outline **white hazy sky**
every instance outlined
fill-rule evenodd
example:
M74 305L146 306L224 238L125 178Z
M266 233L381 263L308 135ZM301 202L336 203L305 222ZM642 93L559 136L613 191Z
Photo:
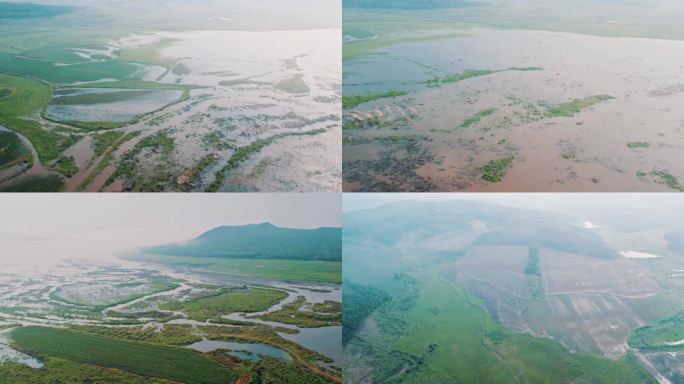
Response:
M392 202L404 200L438 201L453 200L472 200L491 203L520 208L534 209L553 212L589 220L609 217L613 220L624 220L620 225L627 226L633 226L675 223L679 226L683 225L682 221L681 208L684 204L684 195L677 193L403 193L399 194L369 193L344 194L343 205L344 212L350 212L355 210L372 208Z
M31 263L69 258L88 258L103 260L134 249L140 246L188 240L211 228L221 225L238 225L265 222L284 227L309 228L324 226L340 226L341 195L337 194L268 194L264 193L244 194L158 194L0 194L0 263L17 264Z

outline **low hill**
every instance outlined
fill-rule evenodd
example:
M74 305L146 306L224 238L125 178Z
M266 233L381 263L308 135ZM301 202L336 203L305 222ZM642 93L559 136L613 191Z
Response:
M247 259L280 259L330 261L341 261L341 228L326 227L313 229L301 229L277 227L269 223L238 226L222 226L209 230L198 237L185 243L164 245L144 248L143 252L160 255L220 258Z

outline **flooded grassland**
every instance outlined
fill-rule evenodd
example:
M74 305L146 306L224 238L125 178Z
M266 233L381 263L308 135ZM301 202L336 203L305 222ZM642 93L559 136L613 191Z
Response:
M35 21L46 29L36 33L20 21L5 21L7 29L0 36L0 125L20 136L22 143L13 143L0 160L0 190L127 191L337 191L341 189L340 104L339 30L320 28L239 30L230 28L230 19L206 22L200 17L180 27L134 19L145 27L121 27L122 21L98 14L103 9L85 7L72 10L66 16ZM106 27L97 34L88 33L88 28L71 30L63 26L69 20L78 25L101 22ZM215 24L217 30L205 30Z
M681 64L683 43L679 41L636 38L601 37L569 33L476 28L461 36L428 39L424 41L396 43L344 60L343 158L344 190L356 191L680 191L684 169L677 160L682 153L684 113L679 106L684 96L684 81ZM345 43L345 50L357 42L350 40Z

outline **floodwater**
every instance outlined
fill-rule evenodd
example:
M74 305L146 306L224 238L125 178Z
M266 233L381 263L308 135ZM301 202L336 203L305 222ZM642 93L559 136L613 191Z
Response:
M341 364L343 352L341 347L342 343L342 326L331 326L333 327L309 328L299 328L300 332L296 334L283 333L279 333L280 336L286 339L297 343L305 347L316 351L324 355L333 359L336 364Z
M344 63L344 90L347 95L392 90L409 92L406 96L376 100L345 111L344 122L380 121L344 131L344 190L464 191L662 191L683 189L678 180L684 179L684 164L679 160L684 152L684 63L684 42L635 38L613 38L554 32L473 29L469 36L385 47L376 54L355 58ZM597 95L608 95L614 98L593 105L571 116L551 117L545 114L548 107ZM462 72L469 69L502 71L430 88L423 83L428 80ZM509 158L511 162L498 182L483 180L483 169L490 161ZM494 112L469 125L463 123L481 111L493 108ZM541 68L523 71L510 68Z
M221 190L228 191L325 191L341 189L341 153L339 145L341 135L339 46L340 30L264 31L259 32L225 31L170 32L128 36L112 44L123 49L135 48L162 41L171 41L159 51L163 57L177 60L175 67L159 76L157 80L164 83L177 83L204 87L192 91L189 100L170 107L150 119L155 120L152 125L145 121L129 127L151 133L165 128L175 140L174 162L188 169L204 156L213 156L216 161L202 172L193 189L201 191L215 180L215 173L225 165L237 148L247 146L259 139L281 137L263 148L226 175ZM141 158L138 172L143 173L155 168L155 159ZM231 47L224 50L216 50L216 46ZM183 174L174 174L173 181Z
M312 192L341 190L341 87L340 51L341 31L337 29L294 31L200 31L133 34L111 41L99 48L73 49L79 57L91 61L117 59L122 51L140 48L155 51L169 64L169 69L155 65L136 64L136 72L128 78L191 86L186 98L181 99L181 91L144 89L89 88L93 83L117 80L99 79L87 84L76 82L57 89L43 116L52 121L91 123L101 121L122 123L116 130L128 135L126 141L106 156L95 156L91 138L84 138L67 149L63 155L74 157L80 171L65 180L67 191L128 191L132 190L195 191L217 188L222 191L289 191ZM161 132L173 140L173 151L162 154L153 150L131 151L140 141ZM126 153L132 156L127 161L132 174L124 178L110 179ZM238 163L223 170L237 151L246 147L248 153ZM3 170L0 179L10 179L21 170ZM37 162L32 171L41 170ZM217 46L229 48L216 50Z
M8 337L7 334L12 328L0 332L0 366L4 363L19 363L24 364L32 368L41 368L44 366L41 362L34 358L21 352L17 351L10 347L11 341Z
M244 359L255 361L259 360L261 354L273 357L282 361L288 362L292 361L292 357L285 351L262 343L252 343L232 342L212 340L205 339L187 346L189 348L202 352L211 352L217 350L227 350L229 354Z
M141 114L156 110L179 99L183 91L167 90L141 90L94 88L71 88L62 94L58 89L46 110L46 116L56 121L77 121L92 122L99 121L126 122Z
M322 303L327 300L341 302L342 298L341 290L337 287L326 285L313 285L274 283L272 287L286 290L288 297L273 306L262 312L246 314L234 313L222 317L236 321L250 322L291 329L295 329L299 332L295 334L283 332L278 332L279 336L322 354L334 360L337 365L342 363L342 326L336 326L313 328L302 328L294 325L258 319L253 317L281 309L285 305L294 301L301 296L305 297L307 302L313 304Z

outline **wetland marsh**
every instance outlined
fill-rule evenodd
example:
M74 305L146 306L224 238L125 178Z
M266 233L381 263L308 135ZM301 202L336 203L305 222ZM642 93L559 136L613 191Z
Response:
M228 384L303 383L338 383L342 381L341 312L341 228L327 227L325 243L337 242L336 255L328 251L327 279L321 279L316 261L289 259L287 249L291 247L314 254L316 240L291 241L302 232L317 233L315 228L286 230L291 238L278 240L284 258L275 263L271 254L255 268L244 267L255 261L254 254L241 253L239 245L215 247L214 241L203 245L233 255L230 259L214 256L224 262L218 267L195 262L194 256L179 256L167 264L164 254L152 259L144 257L150 245L175 242L200 244L203 237L188 239L194 231L185 226L203 228L209 220L226 220L226 212L255 220L278 217L268 208L268 214L243 211L255 199L263 204L288 204L299 209L321 199L330 203L335 198L310 196L298 203L296 196L261 197L245 193L233 204L220 195L197 195L186 200L176 195L168 199L147 195L121 200L113 193L105 208L100 197L90 200L107 219L93 218L94 209L71 210L77 195L61 200L60 208L40 212L30 209L16 216L15 204L26 194L14 194L0 202L6 215L13 218L12 228L0 226L3 249L0 277L0 382L9 384L65 382ZM334 208L319 206L316 219L305 213L289 223L305 226L338 224L336 219L319 217L340 214ZM165 216L176 210L185 213L183 223L152 215L130 219L132 210ZM214 212L197 215L195 210L208 202L204 196L216 196ZM242 235L252 228L272 227L260 224L224 226ZM37 205L56 201L53 193L33 198ZM289 262L296 273L281 273ZM135 230L116 226L124 221ZM74 217L64 218L60 213L67 212ZM262 240L263 249L268 248L268 241ZM317 266L305 268L307 262Z

